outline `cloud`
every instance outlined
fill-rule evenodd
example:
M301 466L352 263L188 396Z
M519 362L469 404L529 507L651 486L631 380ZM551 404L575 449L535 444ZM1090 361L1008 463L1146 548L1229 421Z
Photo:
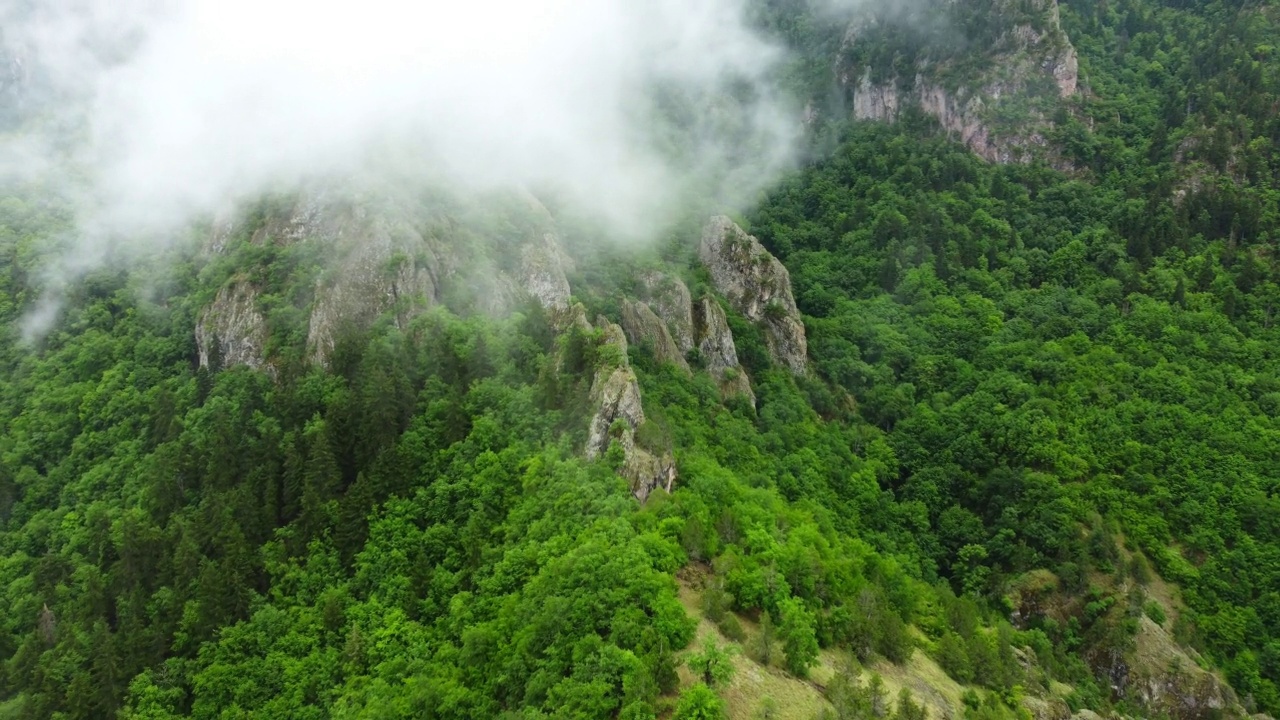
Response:
M553 187L586 210L617 223L619 234L638 236L699 178L731 178L736 187L700 187L708 194L745 195L767 183L787 161L799 118L769 82L782 52L746 26L740 0L26 0L18 0L3 19L9 39L25 47L63 113L82 113L83 129L75 154L82 182L82 228L87 243L125 236L156 241L231 202L315 177L367 170L374 157L395 158L398 171L429 172L463 185L521 184ZM658 106L675 97L681 112L657 113ZM0 167L11 166L18 146L9 143Z

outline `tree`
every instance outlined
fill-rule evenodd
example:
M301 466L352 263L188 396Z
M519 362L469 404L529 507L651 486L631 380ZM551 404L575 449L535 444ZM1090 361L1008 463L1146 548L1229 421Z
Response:
M893 715L893 720L927 720L928 716L927 709L921 704L915 702L910 690L904 687L900 690L897 707Z
M691 655L687 662L690 668L701 676L704 684L710 687L727 684L733 677L735 671L730 652L732 647L720 646L713 637L709 636L705 640L702 650Z
M673 720L723 720L726 716L726 707L724 701L720 698L705 684L697 683L685 690L680 697L673 715Z
M798 677L807 677L808 669L816 662L819 649L815 632L813 615L796 598L787 598L778 603L781 620L779 632L784 648L787 669Z
M971 682L973 678L973 670L964 639L959 634L949 630L938 640L936 656L939 664L949 676L961 683Z
M341 488L341 474L334 456L326 422L317 418L308 424L304 437L307 449L306 462L302 476L303 486L302 490L300 524L306 537L314 537L332 524L334 511L330 504Z
M761 617L759 631L753 643L756 661L767 667L771 665L776 661L779 650L779 633L770 613L766 610Z

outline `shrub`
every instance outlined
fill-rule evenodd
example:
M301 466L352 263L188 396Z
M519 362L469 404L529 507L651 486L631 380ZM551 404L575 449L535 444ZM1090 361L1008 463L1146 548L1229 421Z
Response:
M682 693L673 715L673 720L723 720L726 716L726 709L724 701L720 698L705 684L699 683L690 687Z
M1144 612L1150 619L1158 625L1163 626L1167 620L1166 614L1162 606L1154 600L1150 600L1144 606Z
M733 641L739 643L745 642L747 638L745 631L737 616L730 612L724 614L720 621L716 623L723 635Z

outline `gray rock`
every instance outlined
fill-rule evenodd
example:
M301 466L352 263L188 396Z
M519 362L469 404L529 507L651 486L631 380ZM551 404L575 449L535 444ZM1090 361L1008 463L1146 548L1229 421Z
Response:
M671 451L640 447L636 441L636 432L645 421L645 417L638 380L627 360L627 341L623 329L602 317L596 323L603 335L603 345L612 347L611 359L597 369L590 392L593 415L589 425L586 455L589 460L596 460L605 453L613 441L617 440L625 455L620 474L629 481L632 492L642 503L656 488L663 487L669 492L678 475Z
M776 363L799 375L807 373L807 342L803 325L793 297L788 270L754 238L748 235L726 216L713 217L704 230L699 251L700 258L709 271L715 289L726 298L734 309L752 322L762 327L771 356Z
M713 298L705 297L694 306L694 324L699 352L706 368L719 385L723 396L745 395L754 406L756 400L747 375L740 365L733 338L723 309Z
M597 368L590 391L590 401L594 411L589 429L586 450L587 458L593 460L602 455L608 448L613 438L621 441L624 451L630 452L634 445L634 431L645 420L638 381L627 360L627 341L622 328L598 317L596 325L603 334L602 346L612 346L616 350L613 362L608 362ZM622 419L626 425L616 437L612 434L614 422Z
M655 454L637 446L632 451L624 463L621 474L630 481L633 494L643 503L659 487L670 493L678 476L674 458L670 452Z
M515 279L517 286L537 300L545 309L554 310L567 308L569 303L570 288L566 275L566 269L570 263L560 244L558 237L551 233L543 233L541 237L533 240L522 248L519 276Z
M663 320L656 315L646 303L624 300L622 307L622 326L630 343L637 345L648 342L658 362L674 364L686 373L690 372L684 353L678 348Z
M265 358L265 347L268 334L265 319L257 308L258 291L243 278L236 278L220 290L212 303L200 313L196 327L196 341L200 366L214 371L239 365L275 372Z
M290 242L307 236L327 241L342 255L339 272L317 284L316 300L311 313L307 344L309 358L324 366L333 350L337 335L348 325L367 327L382 314L394 309L398 327L405 328L414 316L435 304L438 290L439 263L425 239L414 228L408 216L389 209L374 213L363 207L324 206L317 209L307 204L300 204L294 218L283 230Z
M658 272L648 272L640 276L641 297L658 316L665 322L676 345L682 354L688 352L695 346L691 296L689 290L681 280Z
M1015 124L997 120L999 105L1013 97L1021 104L1036 95L1036 89L1047 79L1057 91L1057 97L1045 96L1044 102L1071 98L1079 93L1078 54L1061 26L1057 0L1032 0L1029 8L1016 10L1040 14L1038 23L1017 25L991 44L989 69L980 72L961 88L938 79L936 70L924 60L905 76L872 82L870 68L846 61L857 54L852 49L877 21L865 12L854 19L848 27L834 70L838 81L845 89L854 119L893 122L906 107L914 107L937 120L946 133L969 147L976 155L995 163L1028 162L1049 147L1044 131L1053 124L1043 107L1035 108ZM1011 1L997 0L993 13L1014 13ZM1048 159L1061 169L1069 169L1068 162L1050 152Z
M588 460L595 460L605 453L613 440L619 440L626 454L634 450L634 431L645 419L637 378L630 367L617 367L597 375L590 393L592 406L595 410L589 427L586 451ZM614 423L620 419L626 424L615 432Z

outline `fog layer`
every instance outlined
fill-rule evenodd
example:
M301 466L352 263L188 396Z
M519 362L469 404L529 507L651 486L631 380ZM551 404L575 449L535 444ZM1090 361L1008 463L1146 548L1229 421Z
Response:
M85 189L83 232L87 235L164 235L205 212L315 176L346 172L392 158L399 170L430 172L459 184L517 183L550 187L618 224L619 235L640 235L696 178L743 187L701 187L700 191L738 196L764 184L786 160L798 114L775 96L769 78L780 53L745 26L740 0L113 0L15 4L4 19L7 39L37 65L62 104L53 114L87 111L87 125L75 154ZM29 165L33 144L29 129L20 143L7 143L4 166L13 166L19 150Z

